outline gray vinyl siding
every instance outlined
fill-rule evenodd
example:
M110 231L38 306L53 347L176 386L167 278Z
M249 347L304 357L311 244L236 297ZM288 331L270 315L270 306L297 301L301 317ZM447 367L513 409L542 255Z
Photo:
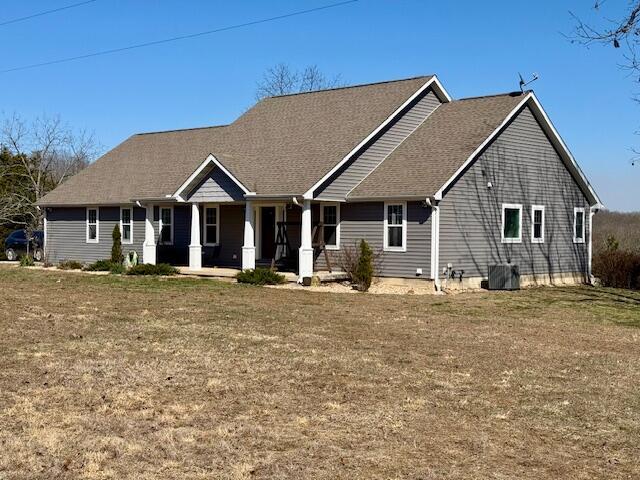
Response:
M342 199L370 173L428 117L441 103L433 91L430 89L394 123L367 147L352 161L341 169L316 190L315 195L319 200L336 199Z
M74 260L84 263L90 263L98 260L111 258L112 234L115 225L119 225L120 219L120 207L107 206L109 207L99 207L99 222L99 243L86 243L86 211L85 207L63 208L52 208L47 210L47 243L46 248L48 259L51 263L56 264L64 260ZM142 245L144 241L144 225L145 213L144 209L133 207L133 244L122 244L123 253L135 250L142 259Z
M441 202L440 233L440 269L450 263L455 271L464 270L464 277L487 277L488 265L510 261L519 265L521 274L545 275L563 273L586 273L588 266L588 245L590 233L588 229L589 207L588 200L564 165L528 107L518 115L444 196ZM522 204L522 243L504 244L501 237L503 203ZM531 243L531 211L532 205L545 205L545 237L543 244ZM574 207L583 207L585 211L585 243L573 244ZM493 184L491 189L486 187L489 181Z
M198 184L186 197L188 201L195 202L225 202L240 201L244 200L244 193L233 180L229 177L220 169L216 167L201 181Z
M421 267L423 273L419 278L429 279L430 270L431 234L431 210L422 206L420 202L407 202L407 239L406 252L395 252L383 251L384 227L384 202L366 202L362 203L345 203L340 205L340 251L328 251L333 268L339 270L341 251L347 248L355 248L361 239L365 239L371 246L378 259L376 276L416 278L416 269ZM316 253L316 270L326 270L324 255ZM312 217L314 224L319 220L319 206L312 211Z
M112 233L114 226L120 222L120 207L104 207L99 207L99 243L86 243L86 211L85 207L63 208L53 208L47 212L47 244L46 248L49 261L56 264L64 260L74 260L84 263L91 263L97 260L110 258L112 245ZM239 266L241 259L241 248L243 239L244 205L220 205L220 247L203 247L203 265ZM191 216L190 206L176 205L174 209L174 230L173 245L157 245L157 261L180 265L188 265L188 246L190 242ZM136 251L141 262L145 232L145 208L133 207L133 244L123 244L123 252ZM153 224L156 243L159 237L159 207L155 206Z

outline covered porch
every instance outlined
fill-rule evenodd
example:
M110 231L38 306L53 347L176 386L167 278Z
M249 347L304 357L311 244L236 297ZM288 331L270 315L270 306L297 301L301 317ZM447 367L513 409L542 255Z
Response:
M326 261L323 250L318 244L318 239L326 237L321 222L322 204L300 199L297 203L290 196L288 199L252 200L225 202L162 202L146 204L145 233L142 261L146 263L168 263L180 267L183 273L224 278L234 276L239 270L273 266L291 281L300 281L304 277L319 276L324 281L333 281L345 278L337 264ZM328 237L334 238L337 234L337 217L327 229L333 229ZM323 259L316 266L316 260L321 254Z

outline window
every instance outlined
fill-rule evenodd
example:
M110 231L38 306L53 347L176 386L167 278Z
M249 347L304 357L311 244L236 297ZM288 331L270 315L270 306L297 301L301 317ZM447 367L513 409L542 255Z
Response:
M573 239L574 243L585 243L585 209L577 206L574 210L574 237Z
M522 239L521 233L522 231L522 205L518 204L502 204L502 243L521 243Z
M98 243L99 239L99 227L98 208L87 208L86 221L86 243Z
M390 251L406 251L406 203L398 203L396 204L385 204L384 235L384 249Z
M132 208L121 208L120 230L123 244L129 244L133 243L132 232Z
M160 230L159 241L160 244L173 244L173 207L161 207L160 211L159 232Z
M531 239L532 243L544 243L544 233L545 211L545 207L533 205L532 208L532 235Z
M218 206L206 206L204 214L204 245L214 246L218 245L218 239L219 235L218 224Z
M339 204L333 204L329 205L323 204L321 207L321 211L320 220L323 226L323 237L326 249L339 249Z

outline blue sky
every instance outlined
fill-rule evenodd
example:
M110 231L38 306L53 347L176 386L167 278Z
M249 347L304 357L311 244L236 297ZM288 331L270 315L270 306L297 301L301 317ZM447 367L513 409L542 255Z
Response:
M590 0L552 1L431 2L423 0L361 0L353 5L194 39L80 61L0 75L0 110L5 114L16 112L29 119L44 114L58 114L74 127L91 129L106 150L113 147L133 133L228 123L253 104L257 82L267 67L283 62L299 68L312 63L329 75L340 74L344 83L361 83L436 73L454 98L517 90L517 72L527 76L536 71L541 78L532 85L551 118L609 209L640 210L640 165L631 166L631 147L640 146L638 110L640 106L630 100L636 88L628 73L618 68L619 50L599 47L586 48L569 43L560 33L572 30L569 10L589 16ZM99 0L88 5L1 27L0 51L4 69L246 22L331 3L336 0L210 1ZM79 0L40 0L25 2L3 2L0 22L69 4ZM626 5L624 0L611 0L607 6Z

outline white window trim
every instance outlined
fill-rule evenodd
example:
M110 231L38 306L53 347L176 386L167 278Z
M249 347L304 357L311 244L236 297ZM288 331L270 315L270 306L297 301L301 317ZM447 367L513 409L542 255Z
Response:
M383 234L384 240L383 246L383 251L396 252L406 252L407 240L407 206L406 202L384 202L384 230ZM389 238L388 237L388 206L397 206L398 205L402 206L403 215L402 222L402 246L398 247L388 245Z
M121 244L133 244L133 207L121 207L120 210L120 225L119 225L121 237ZM130 210L130 239L126 241L124 240L123 215L122 216L123 210Z
M580 243L585 243L586 232L585 231L585 225L586 221L585 208L581 207L574 207L573 232L573 243L579 244ZM576 231L577 215L578 211L582 213L582 237L580 238L576 237Z
M501 243L522 243L522 228L523 218L522 211L523 209L522 204L502 204L502 212L501 235ZM504 234L505 226L505 209L517 209L520 211L519 218L519 238L505 238Z
M173 245L174 241L174 206L159 206L158 234L158 245ZM162 209L170 209L171 213L170 242L163 242L161 232L162 234L162 229L163 225L162 220Z
M545 205L531 205L531 243L545 243ZM535 211L542 211L541 230L541 238L535 238L534 234L535 234L534 226L535 218Z
M99 207L86 207L86 243L99 243ZM96 210L96 239L90 239L89 237L89 210Z
M209 246L214 247L220 245L220 211L219 204L203 204L203 211L201 217L203 246ZM207 242L207 232L206 213L206 209L216 209L216 236L217 242L213 243Z
M336 202L324 202L320 204L320 221L323 225L324 229L324 206L336 206L336 245L324 245L327 250L340 250L340 203ZM324 235L324 230L321 234Z

